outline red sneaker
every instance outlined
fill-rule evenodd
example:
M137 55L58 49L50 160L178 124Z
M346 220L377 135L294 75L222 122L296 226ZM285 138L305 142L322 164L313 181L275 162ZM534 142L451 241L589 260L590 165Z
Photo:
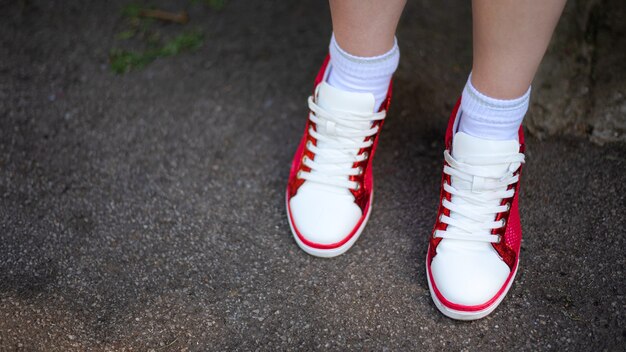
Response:
M492 312L503 299L511 286L518 267L522 234L518 208L519 182L521 165L524 161L524 136L520 127L519 140L499 141L481 139L457 131L457 123L462 116L459 99L452 113L448 126L445 143L446 147L438 217L431 236L426 262L428 283L434 303L443 314L454 319L471 320L482 318Z
M373 184L372 161L391 96L391 84L387 96L377 113L374 106L375 102L373 94L346 92L328 85L325 81L329 61L327 57L315 81L314 93L308 101L310 111L305 131L293 160L286 195L286 205L289 222L293 235L298 246L311 255L322 257L332 257L342 254L354 244L365 226L371 210Z

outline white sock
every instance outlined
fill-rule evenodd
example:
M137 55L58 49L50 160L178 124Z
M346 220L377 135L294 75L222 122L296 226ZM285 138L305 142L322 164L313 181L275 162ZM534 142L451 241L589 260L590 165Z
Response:
M518 130L529 107L530 86L525 94L520 97L509 100L496 99L487 96L478 91L471 83L471 73L462 93L461 106L462 115L458 127L458 131L464 132L475 137L492 140L518 140Z
M336 88L350 92L367 93L372 93L375 98L375 107L378 108L382 103L386 96L392 76L398 66L400 53L396 40L394 38L394 47L389 51L381 55L372 57L360 57L352 55L340 48L333 35L329 46L330 60L329 69L330 71L327 77L327 83Z

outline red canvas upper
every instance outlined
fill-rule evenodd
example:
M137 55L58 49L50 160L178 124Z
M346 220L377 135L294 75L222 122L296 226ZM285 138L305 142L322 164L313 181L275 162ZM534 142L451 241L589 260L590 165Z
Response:
M299 239L308 246L321 249L330 249L339 247L350 240L365 219L370 204L373 187L372 161L375 153L384 120L381 120L374 123L380 128L377 134L367 138L374 139L371 147L360 149L359 154L366 152L370 155L367 159L359 163L355 163L354 167L360 166L364 169L361 175L350 176L350 180L360 183L357 190L351 190L355 199L355 203L362 209L362 217L350 234L339 242L331 244L321 244L309 241L299 232L296 225L291 218L295 231ZM302 162L304 155L313 160L316 156L305 147L309 141L316 146L316 139L309 134L309 128L316 126L307 118L305 130L293 159L287 189L287 205L292 197L296 195L299 188L305 181L296 177L297 173L302 170L307 172L311 171L309 167L305 166ZM314 90L323 81L331 57L327 55L315 79ZM390 83L386 98L381 105L379 111L387 111L390 105L392 90L392 84ZM288 205L288 211L290 218L291 213Z
M450 211L442 206L442 202L445 197L449 201L452 196L443 189L443 182L451 183L450 176L442 173L441 189L439 207L437 215L437 220L431 234L427 256L428 273L433 289L439 300L445 305L452 309L464 311L477 311L485 309L496 301L505 292L509 282L513 278L518 264L522 235L518 204L520 185L519 181L509 187L515 187L515 192L513 198L503 199L502 204L511 203L509 211L497 214L496 220L505 219L506 225L502 228L493 230L492 233L497 234L502 236L500 242L491 244L498 253L503 261L508 265L511 271L506 281L496 295L486 302L482 304L473 306L468 306L456 304L447 300L438 289L432 275L430 265L433 259L436 255L436 249L443 238L433 238L435 230L445 230L448 225L439 221L442 214L449 216ZM460 97L451 114L448 125L445 138L445 148L451 152L455 123L461 103ZM522 127L520 127L519 132L520 153L524 153L524 136ZM521 174L521 165L516 173Z

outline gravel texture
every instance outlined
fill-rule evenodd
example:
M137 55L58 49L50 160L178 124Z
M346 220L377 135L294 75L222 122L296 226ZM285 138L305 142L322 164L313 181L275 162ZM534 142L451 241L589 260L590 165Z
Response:
M0 350L48 351L89 350L99 351L306 350L488 350L623 351L626 342L625 251L626 146L618 143L597 147L584 140L562 137L543 140L529 138L521 201L524 235L521 268L516 281L502 305L490 316L477 322L456 322L441 315L430 300L423 263L438 199L444 129L448 113L466 79L471 59L470 5L451 7L457 2L411 2L398 35L403 57L396 81L395 96L375 162L376 204L366 231L349 253L329 261L312 257L299 250L291 236L284 208L284 194L291 158L304 127L307 95L326 50L330 33L328 6L322 1L229 1L221 12L199 3L188 7L192 26L206 34L200 50L157 60L145 68L122 75L113 74L107 66L108 51L120 43L115 34L125 29L120 11L126 1L0 1L0 7L0 191ZM161 1L159 7L177 11L176 2ZM177 25L159 25L166 31L177 31Z

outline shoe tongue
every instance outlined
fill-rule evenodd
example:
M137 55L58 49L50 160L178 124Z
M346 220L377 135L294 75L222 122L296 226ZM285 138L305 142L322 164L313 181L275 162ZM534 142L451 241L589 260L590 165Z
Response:
M343 91L332 86L325 82L322 82L318 89L316 103L321 107L330 111L345 112L364 114L370 114L374 112L375 99L373 94L369 93L358 93Z
M462 132L457 132L454 136L452 144L452 155L457 161L470 164L473 157L482 157L499 156L515 154L519 152L519 142L516 140L488 140L472 136ZM501 174L507 171L509 163L498 165L481 166L488 170L494 172L494 174Z

